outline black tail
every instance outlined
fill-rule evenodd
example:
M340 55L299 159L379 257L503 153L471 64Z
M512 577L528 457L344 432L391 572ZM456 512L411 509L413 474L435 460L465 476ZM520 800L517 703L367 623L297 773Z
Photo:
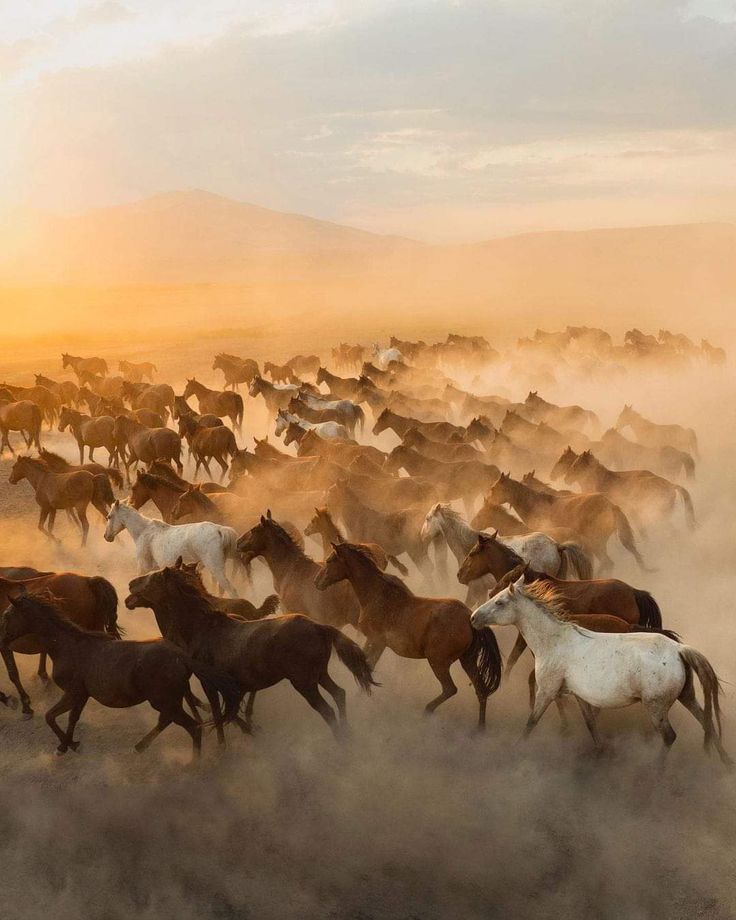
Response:
M370 695L372 687L378 685L373 679L371 667L363 650L352 640L347 637L337 628L329 626L322 627L330 631L333 647L339 659L352 673L359 687Z
M100 576L94 576L89 579L91 589L95 595L104 619L104 631L120 640L124 635L124 631L119 625L117 620L118 597L114 587L108 580Z
M260 619L264 617L272 615L278 611L280 603L280 597L276 594L272 594L266 598L257 610Z
M697 525L692 499L688 490L679 485L674 487L683 500L687 522L690 529L694 529Z
M612 505L617 532L618 537L623 546L633 555L643 572L652 572L657 570L647 567L636 545L634 534L629 521L624 512L616 505Z
M645 633L649 633L663 635L678 643L682 642L680 635L674 631L666 629L637 625L639 626L633 625L630 630L632 632Z
M121 488L123 487L123 477L120 471L114 467L110 467L106 469L106 474L111 483L115 485L116 487Z
M115 499L111 484L110 479L106 473L94 475L94 481L93 488L95 498L109 508L114 503Z
M494 693L500 685L502 672L502 658L494 632L489 627L479 630L473 630L473 637L470 651L475 657L480 680L487 695Z
M360 405L356 405L356 414L361 436L364 432L365 423L366 419L364 411Z
M235 395L237 396L236 403L236 415L235 428L240 435L242 432L242 426L244 414L244 405L242 397L238 394Z
M662 629L662 618L660 609L656 601L650 593L646 591L637 589L633 589L637 606L639 610L640 618L639 626L647 627L657 629Z

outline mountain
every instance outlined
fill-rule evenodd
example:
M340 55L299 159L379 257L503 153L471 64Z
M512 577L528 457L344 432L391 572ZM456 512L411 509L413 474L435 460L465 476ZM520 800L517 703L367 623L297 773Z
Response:
M0 312L12 316L10 327L80 328L92 321L111 329L135 322L228 324L244 316L277 325L285 319L317 327L350 319L356 335L362 328L410 332L417 328L485 329L495 336L527 331L529 326L580 323L606 325L615 332L631 325L679 328L697 337L736 333L736 227L730 224L695 224L526 234L466 245L434 246L394 236L383 236L296 214L282 213L199 191L165 193L137 202L63 217L19 211L0 222Z

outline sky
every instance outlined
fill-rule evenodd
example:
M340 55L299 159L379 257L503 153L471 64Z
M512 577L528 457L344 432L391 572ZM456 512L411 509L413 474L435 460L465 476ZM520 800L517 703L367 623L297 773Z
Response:
M28 207L67 213L130 201L168 190L199 188L273 208L431 241L458 242L534 230L733 220L736 209L736 0L312 0L210 0L0 0L0 210Z

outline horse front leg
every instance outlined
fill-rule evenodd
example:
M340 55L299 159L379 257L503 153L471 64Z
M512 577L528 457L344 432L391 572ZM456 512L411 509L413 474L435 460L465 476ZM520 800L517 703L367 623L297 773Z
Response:
M12 650L6 647L0 649L0 653L5 664L9 679L16 689L22 706L22 714L24 719L30 719L33 715L33 710L30 704L30 698L23 686L20 680L19 674Z

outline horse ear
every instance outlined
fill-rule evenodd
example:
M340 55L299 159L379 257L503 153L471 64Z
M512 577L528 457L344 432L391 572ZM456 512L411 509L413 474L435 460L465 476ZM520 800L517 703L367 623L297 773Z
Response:
M478 543L482 545L487 544L493 541L493 537L486 533L482 531L478 533Z
M518 579L514 582L513 586L515 589L519 589L523 588L525 581L525 573L523 570Z
M272 514L270 508L266 510L268 511L267 512L266 515L268 520L272 520Z
M174 568L179 569L181 569L183 565L183 556L179 555L175 563Z
M260 523L262 524L266 524L266 520L264 516L262 514L260 517Z
M202 488L202 484L201 482L197 482L193 487L192 491L200 491L200 493Z

